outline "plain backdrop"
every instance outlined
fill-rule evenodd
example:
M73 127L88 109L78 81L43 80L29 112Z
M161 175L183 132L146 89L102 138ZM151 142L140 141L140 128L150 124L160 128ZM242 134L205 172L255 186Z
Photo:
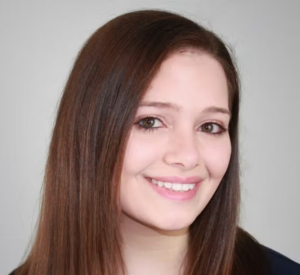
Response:
M296 261L300 262L300 226L299 217L300 201L300 113L299 109L300 97L299 85L300 73L300 0L293 1L199 0L148 1L134 0L111 0L107 1L85 0L20 1L2 0L0 4L0 141L0 274L6 274L19 264L29 244L39 210L39 200L48 146L58 103L65 83L77 54L85 41L95 30L112 18L128 11L147 8L162 9L178 12L200 23L219 34L234 50L242 81L241 134L242 205L241 224L262 243L286 255Z

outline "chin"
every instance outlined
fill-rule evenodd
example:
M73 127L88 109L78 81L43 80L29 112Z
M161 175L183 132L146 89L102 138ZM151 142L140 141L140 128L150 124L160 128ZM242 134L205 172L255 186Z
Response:
M166 218L162 220L158 221L154 221L151 223L149 223L146 225L157 230L167 232L183 231L183 232L187 231L190 226L194 221L196 217L193 219L187 219L186 217L183 219L181 219L177 217L177 218L174 219Z

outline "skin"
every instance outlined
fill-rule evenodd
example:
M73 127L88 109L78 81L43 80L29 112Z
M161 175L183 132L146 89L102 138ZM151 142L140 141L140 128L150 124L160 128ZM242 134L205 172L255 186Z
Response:
M151 83L141 103L148 102L166 102L176 104L180 109L140 106L137 111L135 122L132 128L126 150L121 179L121 204L123 215L122 231L124 242L124 258L130 274L179 274L179 269L187 249L188 233L188 228L209 202L220 183L227 169L231 153L230 137L227 131L230 119L228 100L228 91L226 77L222 67L214 58L204 53L186 51L173 54L164 61L158 73ZM157 193L145 177L154 177L162 176L176 176L180 177L199 176L202 180L196 194L192 199L185 201L177 201L166 198ZM228 113L214 111L206 112L208 107L217 107L228 111ZM145 128L154 128L154 131L142 130L141 125ZM146 117L156 117L147 122Z

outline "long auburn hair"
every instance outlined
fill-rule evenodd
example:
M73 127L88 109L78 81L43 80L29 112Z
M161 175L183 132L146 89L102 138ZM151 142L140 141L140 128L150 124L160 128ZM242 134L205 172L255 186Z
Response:
M256 275L264 270L264 262L259 244L249 235L238 227L239 206L240 196L238 142L239 83L237 71L228 48L217 35L194 22L178 14L160 10L141 10L127 13L113 19L98 29L86 42L79 53L64 90L59 107L50 145L44 180L43 197L35 241L26 260L15 272L19 275L58 275L75 274L115 275L121 273L126 274L126 268L122 255L122 241L120 231L120 223L119 182L126 145L138 105L163 61L171 54L182 49L194 49L210 55L222 65L227 78L229 97L229 104L232 115L229 127L232 150L229 166L221 183L207 206L190 227L188 252L186 257L187 263L184 273L188 275L205 274L213 275L250 274L254 262Z

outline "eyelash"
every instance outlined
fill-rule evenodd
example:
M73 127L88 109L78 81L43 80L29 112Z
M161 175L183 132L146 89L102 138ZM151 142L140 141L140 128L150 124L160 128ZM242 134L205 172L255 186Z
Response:
M147 116L137 121L135 124L138 128L139 129L140 129L147 132L152 132L162 127L157 127L147 128L141 125L140 122L147 119L151 119L158 120L162 123L161 119L157 118L159 117L151 116ZM215 125L220 128L220 131L216 133L206 133L208 134L218 136L220 136L226 133L228 130L224 127L217 123L213 122L207 122L200 126L201 127L205 126L206 125Z

